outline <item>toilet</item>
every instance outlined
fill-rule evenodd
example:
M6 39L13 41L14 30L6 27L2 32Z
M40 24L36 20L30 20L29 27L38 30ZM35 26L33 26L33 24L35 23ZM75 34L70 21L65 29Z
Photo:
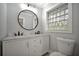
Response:
M58 51L50 53L50 56L71 56L73 54L73 50L75 42L75 40L67 39L62 38L58 37L57 40L57 47Z

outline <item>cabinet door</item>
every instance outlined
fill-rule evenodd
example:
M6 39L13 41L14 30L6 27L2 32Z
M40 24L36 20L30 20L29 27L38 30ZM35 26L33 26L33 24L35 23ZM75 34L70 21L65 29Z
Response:
M25 40L18 40L20 39L16 40L3 41L3 55L8 56L23 56L28 55L28 49L26 43L27 45L27 41Z
M39 36L38 38L34 38L29 40L29 55L32 56L40 56L41 54L42 45L41 42L41 38Z
M42 48L42 52L43 54L49 51L49 36L44 36L42 39L42 46L43 44Z

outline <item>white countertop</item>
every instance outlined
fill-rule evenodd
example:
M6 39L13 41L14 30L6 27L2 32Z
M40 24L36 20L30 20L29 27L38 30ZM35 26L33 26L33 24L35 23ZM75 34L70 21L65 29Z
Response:
M34 35L30 35L24 36L20 36L8 37L5 38L1 41L10 40L17 39L21 39L24 38L22 39L30 38L41 37L39 36L43 37L41 36L47 36L49 34L36 34Z

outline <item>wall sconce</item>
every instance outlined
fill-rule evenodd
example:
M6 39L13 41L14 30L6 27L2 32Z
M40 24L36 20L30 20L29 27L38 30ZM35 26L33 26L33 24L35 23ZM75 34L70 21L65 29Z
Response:
M21 5L20 3L20 8L23 10L28 9L26 10L30 10L37 14L38 12L37 8L32 7L29 3L22 3Z

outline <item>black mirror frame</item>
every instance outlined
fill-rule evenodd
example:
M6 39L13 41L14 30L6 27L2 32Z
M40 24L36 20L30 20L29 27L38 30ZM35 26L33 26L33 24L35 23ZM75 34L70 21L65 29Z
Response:
M17 19L19 24L23 29L28 30L33 30L37 27L39 22L38 23L38 18L36 14L32 11L28 10L23 10L19 12ZM22 26L19 21L19 16L21 12L25 12L23 11L28 11L33 13L36 17L37 21L37 23L35 27L31 29L27 29Z

